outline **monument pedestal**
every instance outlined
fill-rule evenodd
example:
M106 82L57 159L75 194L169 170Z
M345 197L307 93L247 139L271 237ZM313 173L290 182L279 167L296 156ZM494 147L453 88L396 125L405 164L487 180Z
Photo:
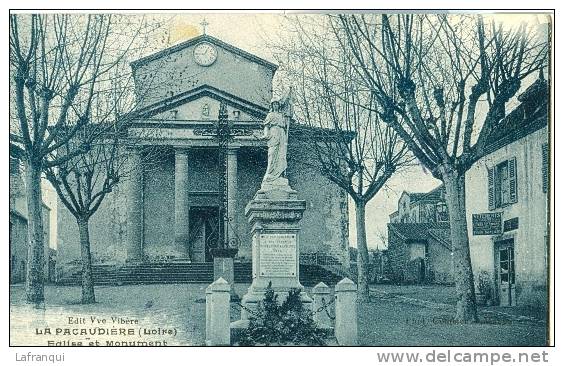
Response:
M253 281L242 301L243 308L241 316L241 320L247 320L250 316L245 309L254 310L259 302L263 300L265 292L269 284L278 296L279 301L283 301L291 289L303 288L299 281L299 235L300 227L299 223L306 208L306 201L297 199L297 193L287 186L283 189L260 190L246 208L246 217L251 225L252 243L252 271ZM307 307L311 307L312 300L306 293L302 291L302 300Z

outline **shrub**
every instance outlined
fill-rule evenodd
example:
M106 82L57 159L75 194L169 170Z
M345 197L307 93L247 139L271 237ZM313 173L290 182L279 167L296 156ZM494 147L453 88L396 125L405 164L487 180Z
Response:
M269 283L265 293L265 297L259 304L256 311L251 315L248 328L242 332L239 343L244 346L250 346L259 344L268 345L296 344L301 345L325 345L325 341L329 335L327 330L318 328L314 321L312 312L305 308L300 298L301 293L301 289L294 289L290 290L286 299L280 305L277 297Z
M485 300L491 300L493 296L493 288L491 276L489 272L484 270L483 270L478 273L477 284L476 288L477 286L478 293L484 296Z

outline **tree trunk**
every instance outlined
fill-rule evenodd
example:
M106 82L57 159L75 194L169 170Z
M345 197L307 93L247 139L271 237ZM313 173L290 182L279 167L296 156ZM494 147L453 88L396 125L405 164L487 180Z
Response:
M89 223L88 219L78 219L77 221L79 229L79 234L81 251L82 273L82 304L88 304L95 303L95 299L92 269L89 234Z
M452 245L453 256L454 276L457 300L456 309L456 320L462 322L477 322L477 315L474 282L471 260L467 224L465 202L465 174L461 174L449 168L443 170L443 180L446 191L446 202L449 210L450 230L450 234Z
M358 302L370 302L369 291L368 277L369 265L369 259L367 245L366 233L365 210L366 202L360 200L355 202L356 222L357 250L357 260L358 276L357 280L358 284Z
M27 205L28 217L28 246L27 257L26 280L26 300L28 303L39 304L44 301L44 277L45 255L42 208L41 181L41 165L27 159L25 168Z

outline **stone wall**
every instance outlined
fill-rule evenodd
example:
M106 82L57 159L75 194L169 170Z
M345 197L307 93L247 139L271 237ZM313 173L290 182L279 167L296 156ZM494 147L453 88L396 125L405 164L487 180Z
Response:
M442 284L451 284L454 282L453 271L453 257L451 254L451 250L431 237L429 239L427 258L428 258L429 273L430 271L433 283Z
M302 228L301 237L301 253L318 253L328 255L336 259L347 268L349 267L349 258L348 249L349 245L348 234L348 197L345 191L320 173L316 168L317 164L315 157L308 145L298 140L290 143L288 155L288 178L293 189L297 190L299 199L306 199L306 207L301 224Z
M260 189L262 178L266 169L267 161L267 152L266 148L240 148L238 156L238 192L236 212L235 215L239 238L239 251L238 255L241 260L251 261L252 255L252 247L251 228L245 216L245 209L248 202L253 199L256 192Z
M408 248L403 239L398 236L395 231L388 228L388 247L387 251L388 261L388 271L390 272L385 275L394 283L403 283L406 279L406 266L409 260L409 255Z
M9 218L10 230L9 236L10 252L10 283L16 283L25 281L25 276L27 256L27 220L22 216L14 212L10 212Z
M10 238L10 253L11 257L10 262L19 263L11 266L18 272L14 275L18 277L20 272L25 274L25 263L27 262L28 240L27 231L28 217L26 190L24 180L25 168L20 159L10 157L9 162L9 177L10 187L9 194ZM50 209L46 204L42 203L42 215L45 265L44 268L44 275L46 279L49 278L49 266L47 265L50 247Z
M453 261L450 249L427 233L425 235L426 239L421 239L416 242L412 241L407 242L393 230L388 227L388 248L387 253L388 261L387 276L395 283L402 283L406 282L411 283L416 282L420 277L417 258L422 258L425 249L426 253L424 258L426 267L424 281L439 284L449 284L453 283Z

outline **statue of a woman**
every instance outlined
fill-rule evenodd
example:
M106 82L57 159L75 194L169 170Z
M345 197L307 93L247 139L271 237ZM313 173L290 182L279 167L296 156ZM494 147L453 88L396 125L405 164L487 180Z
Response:
M268 152L268 165L262 183L261 190L267 190L272 188L287 187L289 188L288 181L285 175L287 167L287 159L288 133L290 121L292 117L291 89L280 98L274 98L271 102L271 109L263 122L264 130L264 136L267 140Z

